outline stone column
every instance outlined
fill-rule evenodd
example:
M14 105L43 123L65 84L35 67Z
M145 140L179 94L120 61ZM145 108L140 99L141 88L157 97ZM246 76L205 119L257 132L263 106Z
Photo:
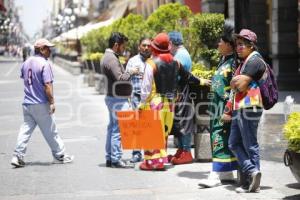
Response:
M233 21L234 21L235 17L235 9L234 11L235 5L234 0L228 0L228 18Z
M268 56L269 58L269 51L268 40L269 34L267 22L268 18L269 18L268 13L268 9L266 1L262 0L235 0L234 2L234 6L235 14L234 12L235 26L236 32L238 32L242 29L246 29L245 28L249 29L253 31L257 34L258 39L258 43L257 45L259 48L260 53L269 61Z
M276 72L279 89L284 90L300 90L299 58L298 47L298 0L273 0L272 9L272 49L273 67Z

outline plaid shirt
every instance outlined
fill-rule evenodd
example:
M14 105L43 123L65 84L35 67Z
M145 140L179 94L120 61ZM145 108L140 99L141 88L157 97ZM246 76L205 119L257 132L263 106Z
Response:
M145 70L146 65L147 65L145 61L142 60L142 56L139 54L137 54L137 55L129 59L129 60L126 66L126 71L128 71L132 68L139 67L139 72L141 72L137 75L133 75L131 78L131 82L133 87L132 93L139 94L141 93L141 86L143 77Z

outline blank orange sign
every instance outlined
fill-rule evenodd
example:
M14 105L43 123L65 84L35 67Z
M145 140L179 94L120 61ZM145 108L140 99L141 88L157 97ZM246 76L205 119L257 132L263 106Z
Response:
M121 111L117 112L118 121L121 134L121 141L123 149L165 149L165 138L163 133L161 121L157 111L147 110L139 110L137 111Z

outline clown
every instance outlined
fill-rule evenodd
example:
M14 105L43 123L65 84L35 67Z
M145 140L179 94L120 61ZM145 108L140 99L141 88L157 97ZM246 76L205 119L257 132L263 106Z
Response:
M200 84L201 81L185 70L180 63L175 60L170 52L171 47L168 35L165 33L159 33L153 40L151 43L152 54L152 58L147 61L149 65L146 67L141 88L141 100L140 109L147 109L156 110L159 114L161 121L164 134L166 140L172 128L174 112L174 103L177 96L177 84L186 84L191 83L196 84ZM140 166L140 170L163 170L168 162L166 149L161 149L145 150L144 155L145 160ZM181 79L177 79L179 75Z

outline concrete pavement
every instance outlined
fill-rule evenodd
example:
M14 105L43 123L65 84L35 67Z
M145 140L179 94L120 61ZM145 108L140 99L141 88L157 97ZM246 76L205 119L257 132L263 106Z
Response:
M22 113L21 104L23 96L23 87L19 75L20 61L0 60L0 125L1 129L0 134L0 200L39 200L66 199L79 200L105 199L110 200L114 199L143 200L175 200L183 199L187 200L206 199L242 200L247 199L300 199L300 184L298 184L288 168L284 166L281 158L286 147L286 143L283 139L281 131L282 118L265 118L266 124L260 128L260 141L262 145L262 187L260 193L238 194L234 191L235 186L227 185L209 189L202 189L197 186L199 179L207 177L211 167L211 163L200 163L171 167L167 171L159 172L146 172L136 169L114 169L105 167L104 148L108 115L104 102L104 96L97 94L95 90L84 85L82 76L73 76L55 65L54 69L55 81L54 86L56 106L56 116L59 133L64 140L68 152L75 155L75 162L67 165L51 165L52 158L50 151L38 128L34 132L29 144L25 160L27 164L25 168L14 169L9 165L19 128L22 122ZM130 158L130 151L125 151L124 158ZM170 153L176 151L170 141Z

